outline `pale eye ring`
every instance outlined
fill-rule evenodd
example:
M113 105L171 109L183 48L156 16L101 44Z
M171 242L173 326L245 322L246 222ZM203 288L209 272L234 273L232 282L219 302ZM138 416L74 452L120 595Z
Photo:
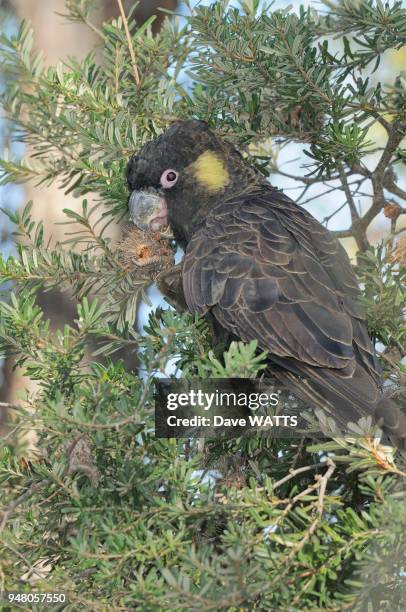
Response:
M160 179L160 183L163 188L169 188L173 187L176 183L178 179L179 175L175 170L171 169L167 169L162 174Z

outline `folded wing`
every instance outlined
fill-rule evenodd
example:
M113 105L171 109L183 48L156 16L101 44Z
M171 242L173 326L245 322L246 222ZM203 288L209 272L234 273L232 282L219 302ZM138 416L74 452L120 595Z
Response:
M270 187L245 199L220 203L208 217L205 224L194 236L188 245L183 268L183 283L186 301L192 311L211 312L225 329L245 341L257 339L260 347L269 351L279 362L306 376L316 367L337 373L341 379L353 376L356 369L371 377L373 386L379 383L380 373L373 347L367 333L362 310L358 302L359 292L356 280L346 253L334 236L303 209L299 207L283 194Z

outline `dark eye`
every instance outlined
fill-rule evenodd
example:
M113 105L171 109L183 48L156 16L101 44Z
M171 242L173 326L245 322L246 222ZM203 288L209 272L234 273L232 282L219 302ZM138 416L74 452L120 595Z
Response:
M169 188L175 185L178 179L179 173L172 169L168 169L163 172L163 173L160 180L161 186L164 188Z

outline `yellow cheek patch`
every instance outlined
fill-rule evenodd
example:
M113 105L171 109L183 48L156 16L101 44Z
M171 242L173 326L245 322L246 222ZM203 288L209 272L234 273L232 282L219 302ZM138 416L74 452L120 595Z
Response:
M191 164L190 169L197 181L202 185L211 193L215 193L223 190L229 183L229 175L223 161L215 152L208 150L199 156L193 164Z

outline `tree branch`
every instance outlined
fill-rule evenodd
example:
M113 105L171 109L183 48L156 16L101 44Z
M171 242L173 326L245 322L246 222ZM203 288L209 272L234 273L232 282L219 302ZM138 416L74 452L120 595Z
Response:
M371 175L371 180L374 192L372 205L357 224L360 231L365 231L371 222L383 208L385 206L384 181L385 172L391 161L394 152L400 143L403 137L400 122L396 121L392 126L389 135L388 141L385 147L382 155L375 169Z
M371 172L359 164L352 166L353 171L369 178L371 181L373 189L373 201L371 206L363 217L353 220L350 232L356 240L361 251L366 250L369 244L366 235L367 228L372 221L380 212L386 204L384 188L397 192L397 194L401 196L406 194L396 185L392 170L387 168L391 162L393 154L402 140L404 132L402 123L396 119L392 124L388 124L388 131L389 135L388 140L382 154L374 171Z
M342 230L332 231L331 233L335 235L338 238L346 238L353 237L353 233L352 229L347 229L349 230Z
M383 178L383 182L384 188L391 192L393 194L405 200L406 200L406 191L400 188L396 183L396 175L392 167L389 167L386 171Z
M352 221L353 223L360 218L357 210L355 204L351 190L350 190L346 175L345 174L341 163L339 169L340 178L343 188L345 194L347 199L347 203L349 207Z
M299 467L301 468L290 469L288 475L273 484L273 489L275 489L294 477L299 474L316 468L324 465L324 462L320 462L318 463L312 464L307 466Z
M304 183L306 185L311 185L316 184L322 182L330 181L339 179L340 175L338 174L334 176L328 177L310 177L293 175L285 172L279 169L275 169L275 173L280 174L280 175L293 180ZM349 176L353 173L349 172L344 175Z
M21 408L21 406L14 404L13 404L6 402L0 402L0 409L4 409L3 408L6 410L10 409L13 410L20 410Z

